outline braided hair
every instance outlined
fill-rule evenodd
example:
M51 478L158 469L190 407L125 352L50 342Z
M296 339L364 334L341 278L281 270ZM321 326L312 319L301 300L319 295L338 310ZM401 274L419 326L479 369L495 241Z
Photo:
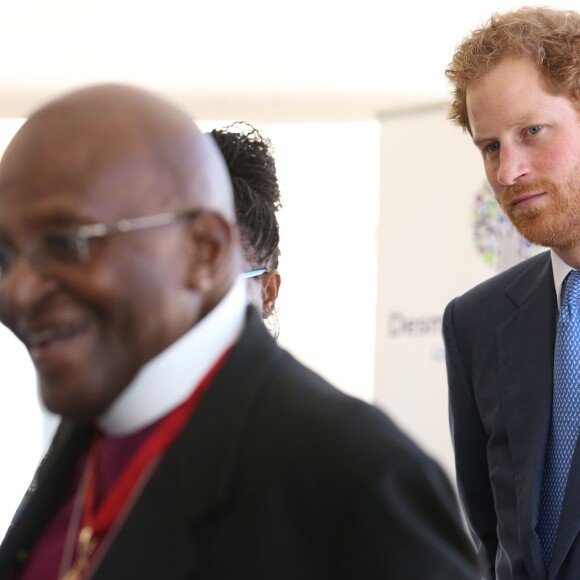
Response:
M241 242L247 262L253 268L277 269L280 254L279 245L279 226L276 213L281 207L280 193L270 139L264 137L250 124L243 122L237 122L220 129L214 129L209 133L217 143L225 160L232 180L237 218L241 234Z

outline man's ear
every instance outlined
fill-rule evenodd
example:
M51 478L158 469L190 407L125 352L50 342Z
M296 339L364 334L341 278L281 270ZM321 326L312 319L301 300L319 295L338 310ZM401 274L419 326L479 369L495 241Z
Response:
M266 319L271 316L274 311L277 298L278 298L279 289L281 282L281 277L278 270L272 270L263 275L261 280L262 284L262 318Z
M191 222L189 228L191 249L190 264L188 278L190 288L202 293L207 293L216 287L228 289L234 276L239 270L237 246L237 229L218 213L209 211L202 214Z

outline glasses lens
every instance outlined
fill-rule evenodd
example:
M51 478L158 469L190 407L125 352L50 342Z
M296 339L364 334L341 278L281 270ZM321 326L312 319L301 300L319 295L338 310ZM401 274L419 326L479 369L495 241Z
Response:
M64 263L76 263L83 261L83 257L77 236L73 232L59 231L46 232L42 237L40 253L43 260L47 260Z
M7 274L13 260L13 251L9 247L4 245L0 245L0 279Z

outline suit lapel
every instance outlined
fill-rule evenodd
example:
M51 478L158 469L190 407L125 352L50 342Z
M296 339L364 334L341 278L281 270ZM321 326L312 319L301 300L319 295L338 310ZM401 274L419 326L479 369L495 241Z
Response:
M514 469L520 537L523 556L533 577L545 575L545 570L535 529L537 523L544 459L549 427L552 401L553 359L557 306L549 254L547 252L507 288L506 292L518 308L514 314L497 328L498 366L502 404L505 415L505 421Z
M4 578L8 569L15 566L16 562L25 563L32 546L71 488L74 467L76 466L80 453L87 447L92 432L90 428L77 426L64 422L59 427L55 440L50 453L42 464L39 470L39 485L17 519L14 525L7 533L0 550L0 577Z
M230 499L240 456L240 449L255 403L266 383L263 378L280 354L273 340L264 328L258 316L252 310L242 337L231 353L182 433L168 450L129 514L116 533L114 541L105 555L94 576L95 580L111 578L130 566L133 577L151 578L168 577L173 573L180 576L195 569L197 559L193 542L193 534L197 526L211 518L213 514ZM154 544L156 549L144 552L143 546ZM142 569L141 577L135 569L136 561ZM151 534L150 542L144 536L148 528Z
M568 479L561 515L560 521L557 533L549 576L550 579L555 578L558 571L565 559L580 530L580 450L577 443L576 446Z
M114 577L137 577L145 579L168 577L184 577L184 571L194 570L197 561L193 537L196 527L209 520L214 512L230 499L246 429L251 425L251 415L261 392L268 384L264 377L279 358L281 352L253 309L249 309L246 326L239 342L235 346L181 434L168 450L140 494L125 520L118 525L113 542L104 555L92 577L96 580L108 580ZM43 466L39 486L3 542L0 552L0 577L8 576L8 571L15 567L20 555L31 547L59 504L58 498L69 489L73 471L79 456L89 443L91 429L65 425L57 443Z
M549 578L554 578L565 559L572 545L580 532L580 447L577 441L568 478L562 509L560 521L555 542Z

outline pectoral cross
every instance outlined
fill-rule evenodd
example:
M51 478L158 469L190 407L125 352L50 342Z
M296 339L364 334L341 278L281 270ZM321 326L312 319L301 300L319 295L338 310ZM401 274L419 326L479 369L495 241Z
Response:
M82 580L83 577L88 567L90 558L97 544L97 539L93 534L93 528L86 526L80 530L78 540L78 552L76 560L68 571L62 576L61 580Z

